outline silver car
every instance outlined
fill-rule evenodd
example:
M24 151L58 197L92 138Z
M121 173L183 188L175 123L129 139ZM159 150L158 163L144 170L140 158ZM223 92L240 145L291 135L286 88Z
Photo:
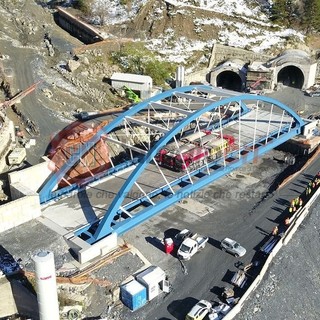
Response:
M223 251L226 251L232 254L236 257L241 257L245 255L246 251L247 250L243 247L237 242L229 238L226 238L220 242L222 243L220 244Z

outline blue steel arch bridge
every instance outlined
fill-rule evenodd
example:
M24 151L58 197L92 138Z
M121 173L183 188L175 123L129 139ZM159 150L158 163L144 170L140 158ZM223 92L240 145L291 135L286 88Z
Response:
M205 186L236 169L248 163L300 133L304 124L303 120L287 106L276 100L265 96L243 94L203 85L193 85L169 90L133 106L102 127L90 140L82 144L62 166L51 174L39 191L40 200L43 204L74 192L95 181L104 178L109 180L103 192L111 197L104 198L104 208L92 218L83 220L74 231L75 235L92 244L113 233L122 234ZM103 141L110 150L119 150L109 154L109 168L85 179L85 183L72 183L62 186L58 183L66 180L68 171L81 162L84 156L90 152L97 143Z

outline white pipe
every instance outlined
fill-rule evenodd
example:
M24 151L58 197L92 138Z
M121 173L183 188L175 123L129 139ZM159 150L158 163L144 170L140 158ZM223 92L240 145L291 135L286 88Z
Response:
M46 251L41 251L32 258L35 263L36 284L37 288L37 297L39 309L39 316L40 320L59 320L59 307L57 291L54 258L53 252L45 250Z

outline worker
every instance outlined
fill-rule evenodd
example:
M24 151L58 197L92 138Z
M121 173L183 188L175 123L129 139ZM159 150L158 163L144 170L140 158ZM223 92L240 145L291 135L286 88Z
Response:
M289 213L292 213L293 211L293 207L291 205L289 208Z
M272 235L275 236L279 235L278 234L278 228L279 227L275 226L272 231Z
M308 184L308 186L306 190L306 195L310 195L311 193L311 188Z
M288 216L284 221L285 226L288 227L290 224L290 219Z
M301 198L299 198L299 207L302 207L303 203L303 202Z

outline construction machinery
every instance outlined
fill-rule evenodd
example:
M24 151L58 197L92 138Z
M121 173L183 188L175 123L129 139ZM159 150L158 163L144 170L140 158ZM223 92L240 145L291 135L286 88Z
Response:
M107 110L97 111L82 111L78 113L75 114L74 117L81 121L85 121L99 116L112 115L116 114L121 113L129 109L130 106L123 106L125 107L116 108L112 108Z
M123 89L127 98L133 103L137 103L141 102L141 100L139 96L133 91L128 87L127 86L123 86Z
M21 101L21 99L25 97L29 94L33 92L41 81L37 81L39 82L35 83L26 89L22 91L17 94L12 98L6 101L2 102L0 102L0 110L3 109L5 109L12 106L17 103Z
M246 87L247 92L252 93L258 93L256 92L261 91L262 87L261 89L258 89L258 88L261 83L262 82L267 80L267 78L265 77L260 77L260 78L255 81L255 82Z

